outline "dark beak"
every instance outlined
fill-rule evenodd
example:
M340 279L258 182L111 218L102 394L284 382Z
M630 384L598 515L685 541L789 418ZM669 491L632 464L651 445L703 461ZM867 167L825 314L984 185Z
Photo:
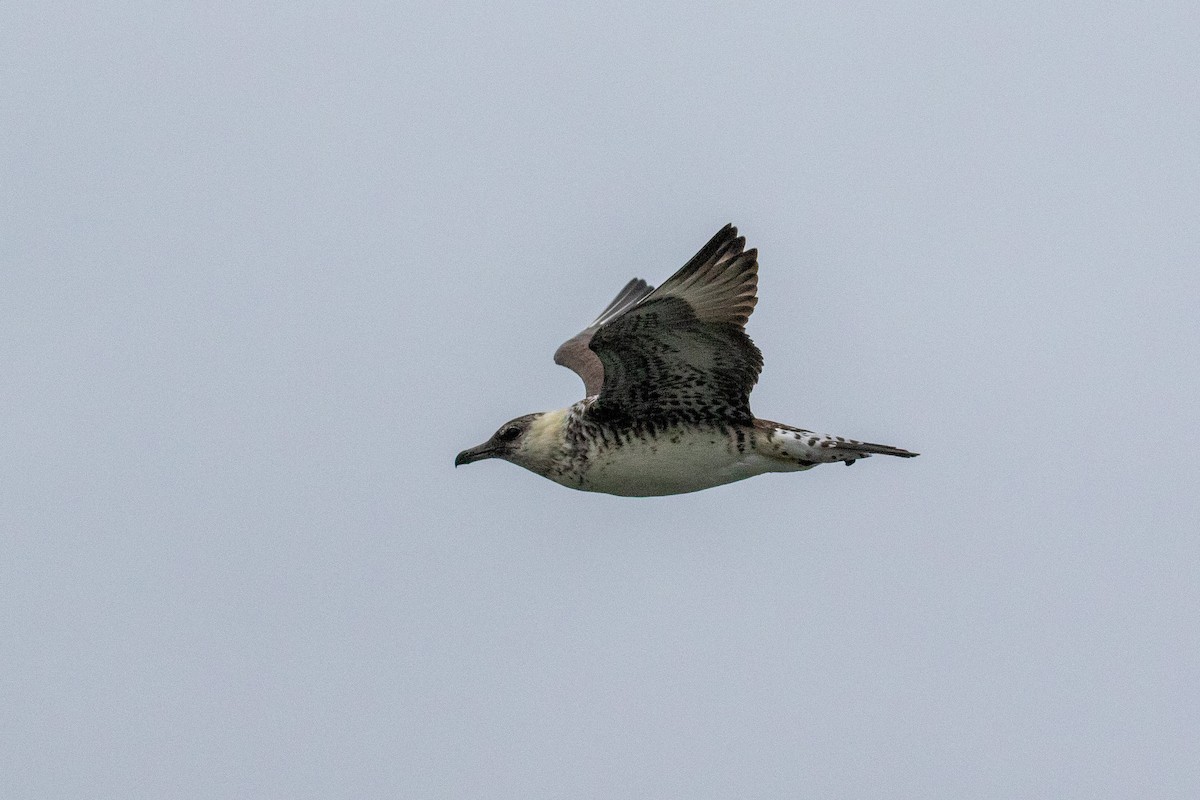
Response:
M489 442L460 452L456 457L454 462L456 467L492 457L495 455L496 451Z

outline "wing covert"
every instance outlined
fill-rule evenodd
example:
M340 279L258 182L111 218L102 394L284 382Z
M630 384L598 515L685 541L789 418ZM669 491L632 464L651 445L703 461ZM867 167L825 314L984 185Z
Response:
M678 297L649 298L598 330L589 344L603 365L603 383L599 396L587 413L598 420L652 423L717 421L749 423L753 420L748 398L762 368L762 355L740 326L729 321L715 322L700 320L688 303Z
M757 301L757 250L744 251L745 240L728 224L673 276L638 302L607 318L591 336L588 345L602 365L600 394L587 413L597 418L666 422L711 420L750 422L749 396L762 368L762 355L743 329Z
M605 323L650 294L654 288L641 279L634 278L630 281L586 329L562 344L553 355L555 363L566 367L577 373L585 384L585 396L594 396L600 392L603 382L603 366L596 353L588 347L594 333Z
M589 327L557 348L554 361L580 374L588 397L599 395L587 413L597 419L655 422L715 420L745 422L752 420L748 397L762 368L762 355L743 329L757 302L757 250L744 250L745 240L732 225L726 225L688 262L657 289L636 278L627 285Z

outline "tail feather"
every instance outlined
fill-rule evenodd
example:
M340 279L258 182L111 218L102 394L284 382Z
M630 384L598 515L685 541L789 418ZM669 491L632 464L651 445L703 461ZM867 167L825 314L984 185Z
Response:
M866 454L878 454L909 458L918 456L918 453L891 446L851 440L843 440L836 438L822 442L821 446L831 448L835 450Z
M814 433L810 431L765 420L755 420L755 427L768 434L770 445L768 452L773 456L794 463L793 468L806 468L822 463L845 462L848 466L858 460L875 454L911 458L920 454L891 446L853 440L835 436Z

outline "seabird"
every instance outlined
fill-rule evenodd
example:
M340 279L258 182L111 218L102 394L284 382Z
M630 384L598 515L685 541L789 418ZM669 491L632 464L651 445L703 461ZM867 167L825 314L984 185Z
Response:
M503 459L573 489L625 496L658 496L696 491L766 473L808 470L822 463L842 462L848 465L877 453L908 458L919 454L898 448L832 436L753 417L748 398L762 368L762 355L743 329L757 302L757 250L744 250L745 240L728 224L677 272L657 289L640 279L631 280L591 325L557 349L553 360L581 376L586 397L566 408L521 416L504 424L487 442L457 454L455 466L490 458Z

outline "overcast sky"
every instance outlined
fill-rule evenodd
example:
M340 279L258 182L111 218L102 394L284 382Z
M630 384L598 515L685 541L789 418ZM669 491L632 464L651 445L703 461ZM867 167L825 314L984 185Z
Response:
M1120 798L1200 796L1200 146L1200 11L1195 3L655 5L465 5L25 4L0 11L2 198L0 228L0 795L16 798ZM748 328L767 360L753 403L759 417L920 451L918 460L876 458L665 498L629 499L573 492L498 460L453 470L453 456L514 416L577 401L582 385L550 357L635 275L659 284L727 221L760 250L760 302Z

